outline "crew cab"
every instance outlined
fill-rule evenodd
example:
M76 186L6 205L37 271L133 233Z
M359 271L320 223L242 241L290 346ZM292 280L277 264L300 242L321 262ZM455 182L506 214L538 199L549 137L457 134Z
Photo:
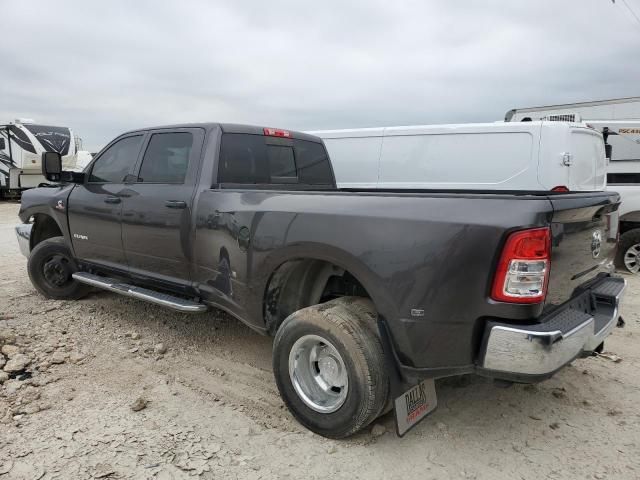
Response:
M28 191L23 195L17 234L34 288L50 299L79 299L95 286L184 312L201 313L210 308L221 308L260 333L274 336L273 370L280 393L291 413L308 429L333 439L352 435L393 406L399 435L404 433L437 406L434 378L472 373L510 382L536 382L548 378L572 360L598 351L616 324L625 281L611 274L616 247L619 195L613 192L523 192L446 190L414 191L337 189L330 160L320 137L274 128L208 123L169 126L132 131L119 136L98 153L82 173L62 171L59 154L43 153L43 171L52 185Z

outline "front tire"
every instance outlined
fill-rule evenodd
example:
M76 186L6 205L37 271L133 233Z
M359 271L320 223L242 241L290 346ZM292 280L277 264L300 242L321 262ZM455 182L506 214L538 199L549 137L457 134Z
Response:
M369 300L355 297L344 297L326 303L305 308L291 314L283 323L276 334L273 353L273 370L280 394L288 408L297 420L308 429L323 436L336 439L348 437L368 425L382 412L387 402L389 386L382 347L370 315L364 313L373 311Z
M72 274L77 271L77 267L69 249L66 245L63 237L54 237L43 241L36 245L30 254L27 267L30 280L36 289L47 298L58 299L78 299L84 296L90 291L90 287L73 280Z
M631 273L636 274L640 273L640 229L635 229L626 232L620 236L618 247L618 252L616 262L617 266L626 270Z

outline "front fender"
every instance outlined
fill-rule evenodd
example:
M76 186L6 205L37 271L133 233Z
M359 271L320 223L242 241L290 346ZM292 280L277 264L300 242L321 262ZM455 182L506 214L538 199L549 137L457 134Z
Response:
M32 217L39 215L45 215L53 219L62 233L68 247L72 250L72 245L67 218L67 205L69 194L75 186L71 184L54 187L40 187L28 190L22 193L21 206L19 213L20 220L24 223L28 223Z

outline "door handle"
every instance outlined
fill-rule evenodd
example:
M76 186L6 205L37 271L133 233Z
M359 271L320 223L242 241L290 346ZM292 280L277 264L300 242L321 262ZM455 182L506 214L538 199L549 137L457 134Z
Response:
M183 201L182 201L169 200L165 202L165 206L169 208L178 209L183 209L187 207L187 203Z
M115 196L107 196L104 200L105 203L112 204L117 204L121 203L121 199L119 197Z

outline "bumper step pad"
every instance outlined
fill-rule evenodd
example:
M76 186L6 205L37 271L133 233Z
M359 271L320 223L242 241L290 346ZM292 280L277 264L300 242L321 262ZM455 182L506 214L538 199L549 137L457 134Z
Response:
M592 289L592 292L598 301L608 301L615 302L624 289L626 284L624 278L613 277L609 277Z

